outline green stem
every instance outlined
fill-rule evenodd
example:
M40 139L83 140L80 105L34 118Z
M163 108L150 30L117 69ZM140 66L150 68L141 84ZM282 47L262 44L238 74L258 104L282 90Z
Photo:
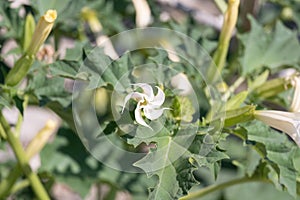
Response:
M9 125L1 112L0 113L0 123L1 123L4 130L6 132L7 140L12 148L15 154L21 168L23 172L26 176L30 183L33 190L38 198L38 199L45 200L50 200L50 199L47 193L38 177L32 170L29 165L29 161L27 156L23 148L21 143L16 136L12 133Z
M226 58L229 46L230 40L234 30L237 21L238 13L238 9L240 1L241 0L229 0L227 10L224 16L224 23L221 31L218 45L217 49L214 54L213 57L214 64L213 63L211 65L208 70L208 75L207 80L212 83L212 82L216 81L215 79L217 78L216 75L217 74L216 69L214 65L215 63L216 66L218 71L221 72L225 65Z
M14 132L17 137L20 137L21 128L23 120L23 115L20 111L18 117L18 119L15 127L15 131ZM26 109L28 105L29 99L28 95L25 95L24 97L23 106L23 110L27 110Z
M27 180L23 180L15 184L11 189L11 193L15 193L19 191L19 190L23 190L22 189L27 187L30 186L30 182L26 179Z
M19 113L18 116L17 122L15 127L15 131L14 132L17 137L20 137L21 127L23 121L23 117L21 113Z
M228 99L233 92L245 81L245 77L241 76L228 88L228 89L225 94L224 94L222 98L224 101L228 100Z
M0 123L0 137L5 140L7 139L7 138L6 134L2 125Z
M10 194L12 193L13 186L17 180L22 174L22 173L21 169L19 165L16 165L10 172L8 176L6 178L1 181L0 188L0 199L5 198Z
M244 178L240 178L228 181L220 184L212 185L210 186L193 193L191 193L185 196L180 198L179 200L185 200L198 199L210 193L214 192L218 190L221 190L228 187L239 184L243 183L252 182L265 182L270 183L270 181L266 179L249 177L242 177Z

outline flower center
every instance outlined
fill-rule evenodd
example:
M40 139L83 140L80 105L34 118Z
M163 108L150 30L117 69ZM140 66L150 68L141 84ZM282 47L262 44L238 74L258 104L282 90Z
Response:
M142 106L146 106L148 103L146 99L144 97L143 100L140 105Z

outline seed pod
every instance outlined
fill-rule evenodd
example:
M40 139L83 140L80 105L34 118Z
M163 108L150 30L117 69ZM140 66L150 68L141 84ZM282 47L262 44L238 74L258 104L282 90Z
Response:
M218 117L217 115L214 120L212 122L216 121L221 118L225 118L224 121L224 126L227 127L235 125L239 123L242 123L250 121L254 119L254 114L256 106L252 105L248 105L240 108L229 110L228 110L224 113L220 113Z

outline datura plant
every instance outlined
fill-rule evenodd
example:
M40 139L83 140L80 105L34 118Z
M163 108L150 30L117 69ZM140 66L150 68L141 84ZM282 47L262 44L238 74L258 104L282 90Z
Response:
M127 0L110 1L68 0L29 0L25 1L0 1L0 199L47 199L168 200L212 199L216 200L259 199L289 200L300 198L300 84L299 1L293 0L279 1L275 0L255 1L226 0L205 1Z

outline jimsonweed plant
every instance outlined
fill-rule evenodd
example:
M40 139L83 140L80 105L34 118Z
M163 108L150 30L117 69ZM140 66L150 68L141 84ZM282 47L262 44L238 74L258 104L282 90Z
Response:
M227 200L244 199L298 199L300 194L300 84L299 71L300 59L299 28L300 24L298 12L300 5L296 0L290 0L283 2L274 0L258 1L221 0L209 1L205 4L195 1L150 1L142 0L98 1L82 0L48 1L33 0L26 2L0 1L0 199L147 199L156 200L223 199Z

